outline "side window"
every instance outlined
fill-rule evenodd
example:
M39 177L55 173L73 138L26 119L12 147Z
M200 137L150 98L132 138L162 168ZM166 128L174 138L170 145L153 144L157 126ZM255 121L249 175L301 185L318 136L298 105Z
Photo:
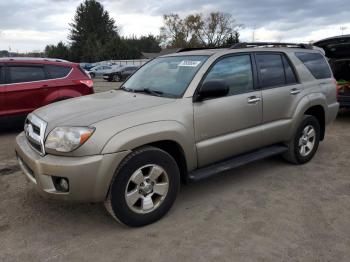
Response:
M286 84L296 84L298 82L293 69L292 68L289 62L285 56L283 54L282 57L283 63L284 65L286 81Z
M324 57L319 53L313 53L297 52L295 54L301 62L305 63L304 64L316 79L320 79L331 78L332 74L328 65Z
M231 95L248 92L254 89L252 68L250 55L237 55L235 56L227 57L220 60L213 66L205 78L204 82L211 80L224 80L229 86L229 95Z
M262 88L271 87L275 87L285 85L285 77L284 68L281 55L279 54L257 54L256 56L259 75L260 85Z
M8 69L10 81L10 83L14 83L29 82L34 81L45 80L46 76L43 68L42 67L26 66L9 66Z
M61 78L66 77L69 73L71 71L71 67L60 66L50 65L46 65L45 67L50 79Z

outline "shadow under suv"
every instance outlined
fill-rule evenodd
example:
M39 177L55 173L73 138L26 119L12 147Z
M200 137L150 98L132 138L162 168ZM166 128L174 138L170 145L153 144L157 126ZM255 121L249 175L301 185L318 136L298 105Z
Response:
M28 114L38 108L52 103L70 98L86 95L94 93L93 82L83 69L77 64L61 60L40 58L0 58L0 118L6 117L21 116Z

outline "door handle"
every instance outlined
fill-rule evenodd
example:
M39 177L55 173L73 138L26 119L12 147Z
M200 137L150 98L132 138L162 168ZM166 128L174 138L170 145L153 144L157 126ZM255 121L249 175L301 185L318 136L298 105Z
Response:
M295 95L300 93L302 91L300 89L294 88L293 88L290 93L290 94Z
M262 100L261 99L260 97L252 96L248 98L248 103L250 104L254 104Z

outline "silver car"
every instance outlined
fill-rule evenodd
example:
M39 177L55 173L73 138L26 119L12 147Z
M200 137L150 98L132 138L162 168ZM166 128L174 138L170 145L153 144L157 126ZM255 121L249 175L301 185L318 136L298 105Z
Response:
M303 164L311 160L316 152L320 141L324 139L327 125L335 119L339 107L336 95L336 85L328 64L322 53L306 45L278 44L241 44L227 49L188 50L156 58L142 67L124 83L121 89L63 101L38 109L27 117L25 131L16 138L16 150L21 169L42 196L69 201L104 202L107 209L115 219L129 226L141 226L152 223L166 214L173 204L178 193L180 184L203 179L251 162L260 159L279 154L293 164Z

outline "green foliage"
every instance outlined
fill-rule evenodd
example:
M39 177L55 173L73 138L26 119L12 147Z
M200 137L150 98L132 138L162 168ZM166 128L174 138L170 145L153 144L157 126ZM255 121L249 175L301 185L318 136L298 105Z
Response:
M69 47L62 42L60 42L56 45L47 45L45 49L45 56L51 58L58 58L68 60L70 59L70 51Z
M73 60L78 61L84 61L91 62L100 60L103 55L103 46L114 37L118 35L114 19L109 16L109 14L99 2L95 0L86 0L78 6L73 22L69 25L71 26L70 33L68 37L71 41L71 51Z
M235 44L239 43L239 39L240 35L238 31L236 31L232 34L230 34L230 35L226 40L224 43L224 46L231 46Z
M6 50L0 50L0 57L9 57L9 52Z
M79 62L94 62L113 59L137 59L141 57L141 52L159 52L161 49L159 45L160 40L153 35L143 36L139 38L133 37L129 39L120 37L114 20L99 2L95 0L86 0L78 6L73 22L69 25L71 26L69 37L70 41L69 47L61 42L56 45L48 45L45 49L45 53L47 57L64 59Z
M128 39L126 38L125 40L126 44L133 47L139 51L142 52L152 53L156 53L161 51L160 43L160 39L156 37L151 34L147 35L149 36L142 36L139 38L133 37Z

